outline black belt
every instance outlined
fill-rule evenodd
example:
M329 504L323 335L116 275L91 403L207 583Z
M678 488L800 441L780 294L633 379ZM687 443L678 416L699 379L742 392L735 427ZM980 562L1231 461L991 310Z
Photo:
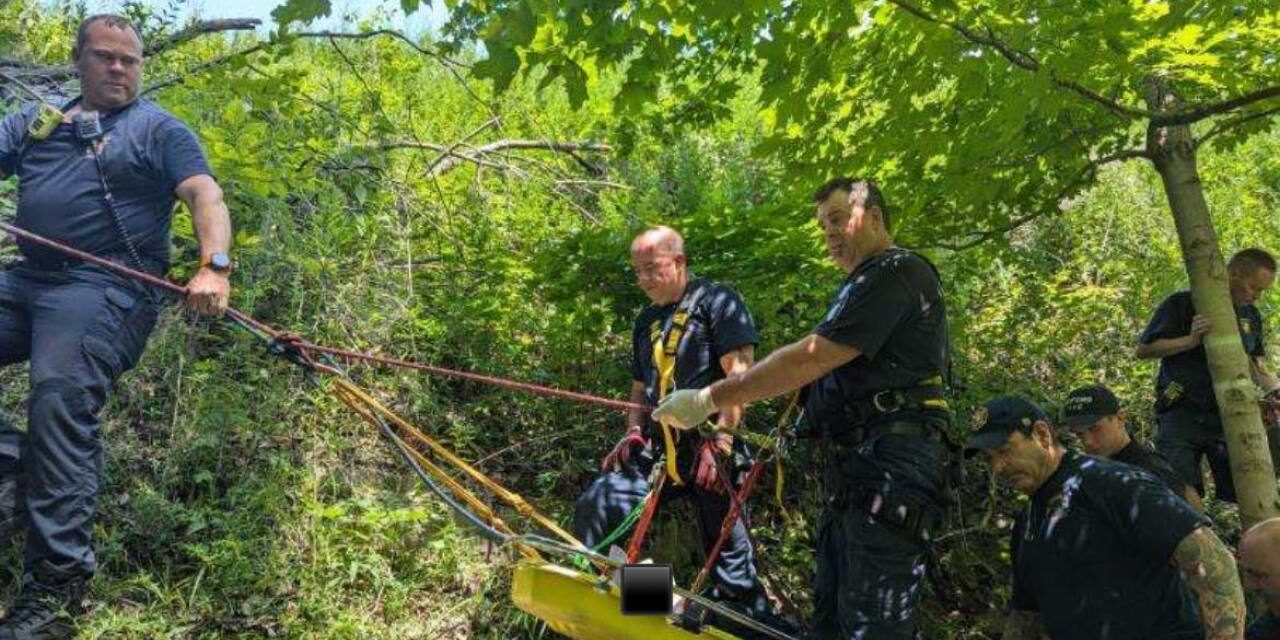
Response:
M926 384L914 387L880 390L867 397L853 401L846 407L847 411L864 420L872 419L876 416L902 411L917 411L928 410L930 403L945 403L946 389L939 385Z
M73 257L60 257L52 259L39 259L23 255L21 264L29 269L37 271L54 272L66 271L85 265L103 268L93 263ZM128 254L107 254L99 258L130 268L136 268ZM144 258L142 271L158 277L163 275L165 269L161 267L161 262Z
M936 420L923 419L910 421L904 420L894 420L850 428L831 436L831 443L838 448L856 446L870 438L882 435L900 435L923 438L930 441L942 443L944 439L942 425L934 424Z

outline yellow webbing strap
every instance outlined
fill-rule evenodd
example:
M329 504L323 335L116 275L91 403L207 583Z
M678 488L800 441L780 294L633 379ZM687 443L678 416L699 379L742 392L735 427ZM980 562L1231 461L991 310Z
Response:
M777 451L774 456L775 462L775 483L774 490L775 500L785 519L789 519L789 515L785 507L783 499L784 479L784 468L782 458L782 451ZM784 434L793 413L797 406L801 391L798 389L792 393L787 406L781 415L778 422L778 434Z
M587 549L578 539L562 528L527 502L519 495L505 488L457 456L446 447L425 434L403 418L383 405L365 391L343 378L336 378L335 383L340 390L362 405L373 414L379 415L396 426L405 434L427 447L444 461L475 481L498 498L513 508L521 515L532 520L571 545L585 550Z
M495 529L502 533L514 536L515 532L482 500L459 482L412 447L405 447L406 451L412 456L422 469L437 481L443 484L458 498L467 504L469 508ZM373 410L363 403L361 399L342 386L338 386L336 394L340 400L367 422L376 427L378 418ZM540 554L532 548L522 544L517 544L517 549L527 558L541 558Z
M653 352L653 362L658 375L658 385L657 394L659 403L674 386L678 347L688 320L689 312L679 308L672 316L669 328L664 336L661 320L655 320L651 327L650 336ZM664 446L667 474L674 486L683 486L684 482L678 472L676 450L675 446L677 435L667 423L660 423Z
M937 397L927 399L921 402L921 406L941 411L950 412L950 406L944 394ZM920 387L937 387L942 388L944 385L943 376L940 374L924 380L917 384Z

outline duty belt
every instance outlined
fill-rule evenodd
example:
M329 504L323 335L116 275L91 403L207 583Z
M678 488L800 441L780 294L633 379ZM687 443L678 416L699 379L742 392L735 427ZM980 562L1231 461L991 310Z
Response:
M847 429L838 434L832 434L829 439L836 448L855 446L873 437L881 435L902 435L921 438L931 441L940 443L944 442L943 426L938 419L921 419L912 421L900 420L887 421L869 425L863 425Z
M70 257L57 257L49 259L38 259L23 255L21 265L36 271L55 272L65 271L90 264L78 258ZM161 261L144 258L143 270L153 275L162 275L166 269L161 267ZM128 254L111 254L99 256L104 259L122 265L129 265L130 259Z
M845 405L844 413L849 425L858 426L875 421L877 418L902 411L926 411L949 412L950 408L945 396L945 390L941 377L937 376L922 382L919 386L899 389L887 389L875 392L868 397L850 402Z

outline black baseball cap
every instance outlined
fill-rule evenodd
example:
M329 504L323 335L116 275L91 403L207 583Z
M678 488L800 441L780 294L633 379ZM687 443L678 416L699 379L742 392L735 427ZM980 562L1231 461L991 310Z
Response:
M1038 405L1019 396L1013 395L1003 395L990 399L974 417L974 430L967 440L965 446L967 450L979 450L996 448L1004 445L1015 430L1027 430L1037 421L1048 421L1048 416Z
M1105 385L1098 384L1077 389L1071 392L1064 403L1062 412L1064 425L1073 431L1081 431L1090 427L1103 417L1117 414L1120 410L1119 400Z

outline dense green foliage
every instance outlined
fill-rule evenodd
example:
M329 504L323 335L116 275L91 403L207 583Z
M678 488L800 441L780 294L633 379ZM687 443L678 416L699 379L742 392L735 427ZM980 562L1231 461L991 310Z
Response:
M903 203L906 241L944 240L972 228L991 158L961 145L927 182L907 163L856 153L862 142L815 136L787 155L769 152L779 129L760 107L777 97L695 92L718 116L680 127L618 107L635 74L601 67L579 88L539 91L544 72L516 78L500 95L471 77L465 50L452 66L390 37L290 40L194 73L153 96L197 130L228 197L237 229L233 305L313 339L613 396L626 392L630 321L644 299L631 282L626 249L635 230L659 221L684 230L694 270L739 286L763 329L763 353L811 328L841 275L824 258L805 192L835 173L858 168L882 175L890 206ZM318 386L231 327L189 318L176 309L167 313L139 367L123 379L104 419L109 459L98 530L102 570L94 584L98 606L84 637L502 638L550 635L507 603L503 570L509 554L486 549L410 476L369 429ZM933 250L948 285L963 417L990 392L1019 390L1051 405L1074 385L1100 379L1116 387L1145 434L1154 368L1131 359L1132 343L1155 302L1187 281L1159 182L1143 166L1120 164L1102 170L1098 184L1033 222L961 252ZM606 411L431 377L356 367L356 380L565 523L573 498L623 424ZM1008 583L1003 534L1013 499L1002 490L989 490L981 463L974 463L931 582L926 623L929 638L987 638ZM1225 249L1280 245L1280 135L1266 134L1206 155L1201 172ZM788 466L789 518L761 496L754 512L766 562L803 604L812 560L813 480L805 475L810 452L801 445ZM0 44L16 59L52 65L64 62L78 14L18 0L0 6ZM432 177L437 151L406 148L406 143L469 147L504 139L606 142L615 152L569 155L526 150L488 155ZM154 83L257 42L244 37L199 39L148 61L147 76ZM660 522L654 553L675 559L685 581L696 566L687 511L677 508ZM184 278L196 254L189 214L178 211L174 278ZM20 417L26 374L15 365L2 373L4 408ZM947 207L928 198L942 183L971 207ZM1061 175L1048 171L1025 189L1053 191ZM155 15L145 24L151 37L178 27ZM763 429L777 407L754 407L750 422ZM2 556L12 589L19 556L14 548ZM11 208L14 183L0 183L0 206ZM693 98L676 93L662 107L673 110ZM1274 295L1263 303L1265 316L1278 311ZM1016 127L992 137L1018 139ZM829 16L795 23L828 25Z

